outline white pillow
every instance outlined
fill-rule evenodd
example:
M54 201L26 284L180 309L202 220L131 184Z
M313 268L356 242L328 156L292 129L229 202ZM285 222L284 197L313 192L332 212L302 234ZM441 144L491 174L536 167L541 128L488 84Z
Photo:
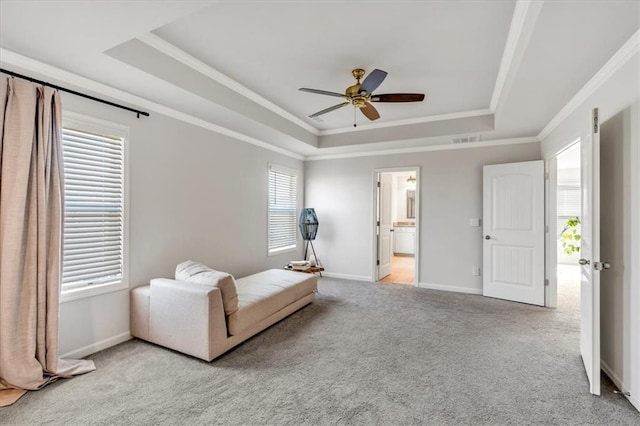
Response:
M230 315L238 310L238 297L236 284L234 278L229 273L214 270L205 265L194 261L188 260L177 265L175 273L175 279L181 281L193 282L194 283L209 285L220 289L223 303L223 307L226 315Z

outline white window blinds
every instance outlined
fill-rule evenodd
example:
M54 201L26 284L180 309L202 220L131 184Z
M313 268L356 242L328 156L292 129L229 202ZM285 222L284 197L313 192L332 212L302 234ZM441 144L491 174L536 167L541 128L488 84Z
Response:
M581 215L581 187L559 186L557 190L557 215L564 217L576 217Z
M297 173L293 170L280 167L273 165L269 165L269 191L268 214L268 247L269 253L272 253L296 247L297 239Z
M123 279L123 254L124 232L123 214L124 204L124 181L123 138L99 135L65 128L63 132L63 149L65 185L64 190L65 212L63 234L63 264L62 291L89 285L118 282Z

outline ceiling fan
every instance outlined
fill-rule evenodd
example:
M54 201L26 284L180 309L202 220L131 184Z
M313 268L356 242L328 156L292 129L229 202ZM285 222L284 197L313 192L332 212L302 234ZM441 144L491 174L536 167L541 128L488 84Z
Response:
M357 108L370 120L375 120L381 117L378 112L371 102L419 102L424 100L425 94L409 93L372 94L379 86L387 76L387 72L375 68L360 84L360 80L365 74L365 69L357 68L351 71L353 76L357 81L354 85L347 87L344 94L323 90L307 88L299 88L300 91L342 98L346 101L317 112L309 116L311 119L338 109L350 104Z

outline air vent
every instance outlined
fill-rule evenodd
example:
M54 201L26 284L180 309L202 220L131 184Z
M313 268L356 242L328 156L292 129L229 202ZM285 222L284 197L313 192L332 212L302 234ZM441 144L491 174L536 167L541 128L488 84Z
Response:
M318 123L325 123L326 121L325 119L320 116L315 116L317 117L309 117L309 119Z
M480 135L468 135L464 136L455 137L452 139L452 143L456 144L460 144L478 142L480 141Z

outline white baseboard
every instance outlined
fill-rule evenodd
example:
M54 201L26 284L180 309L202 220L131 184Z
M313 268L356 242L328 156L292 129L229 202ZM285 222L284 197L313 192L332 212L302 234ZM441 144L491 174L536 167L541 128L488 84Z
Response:
M94 343L66 353L59 356L60 358L73 359L78 359L108 348L132 339L130 332L126 332L121 334L120 334Z
M640 412L640 397L632 395L629 399L633 406Z
M601 360L601 368L603 371L611 380L618 389L623 392L629 392L629 389L623 382L615 373L611 367L603 360Z
M327 277L334 278L359 281L371 282L372 280L371 276L364 276L345 274L336 273L328 272L322 272L322 275Z
M482 295L482 289L476 289L465 287L456 286L439 284L425 283L418 283L417 287L428 289L438 290L445 291L471 294L478 295Z

